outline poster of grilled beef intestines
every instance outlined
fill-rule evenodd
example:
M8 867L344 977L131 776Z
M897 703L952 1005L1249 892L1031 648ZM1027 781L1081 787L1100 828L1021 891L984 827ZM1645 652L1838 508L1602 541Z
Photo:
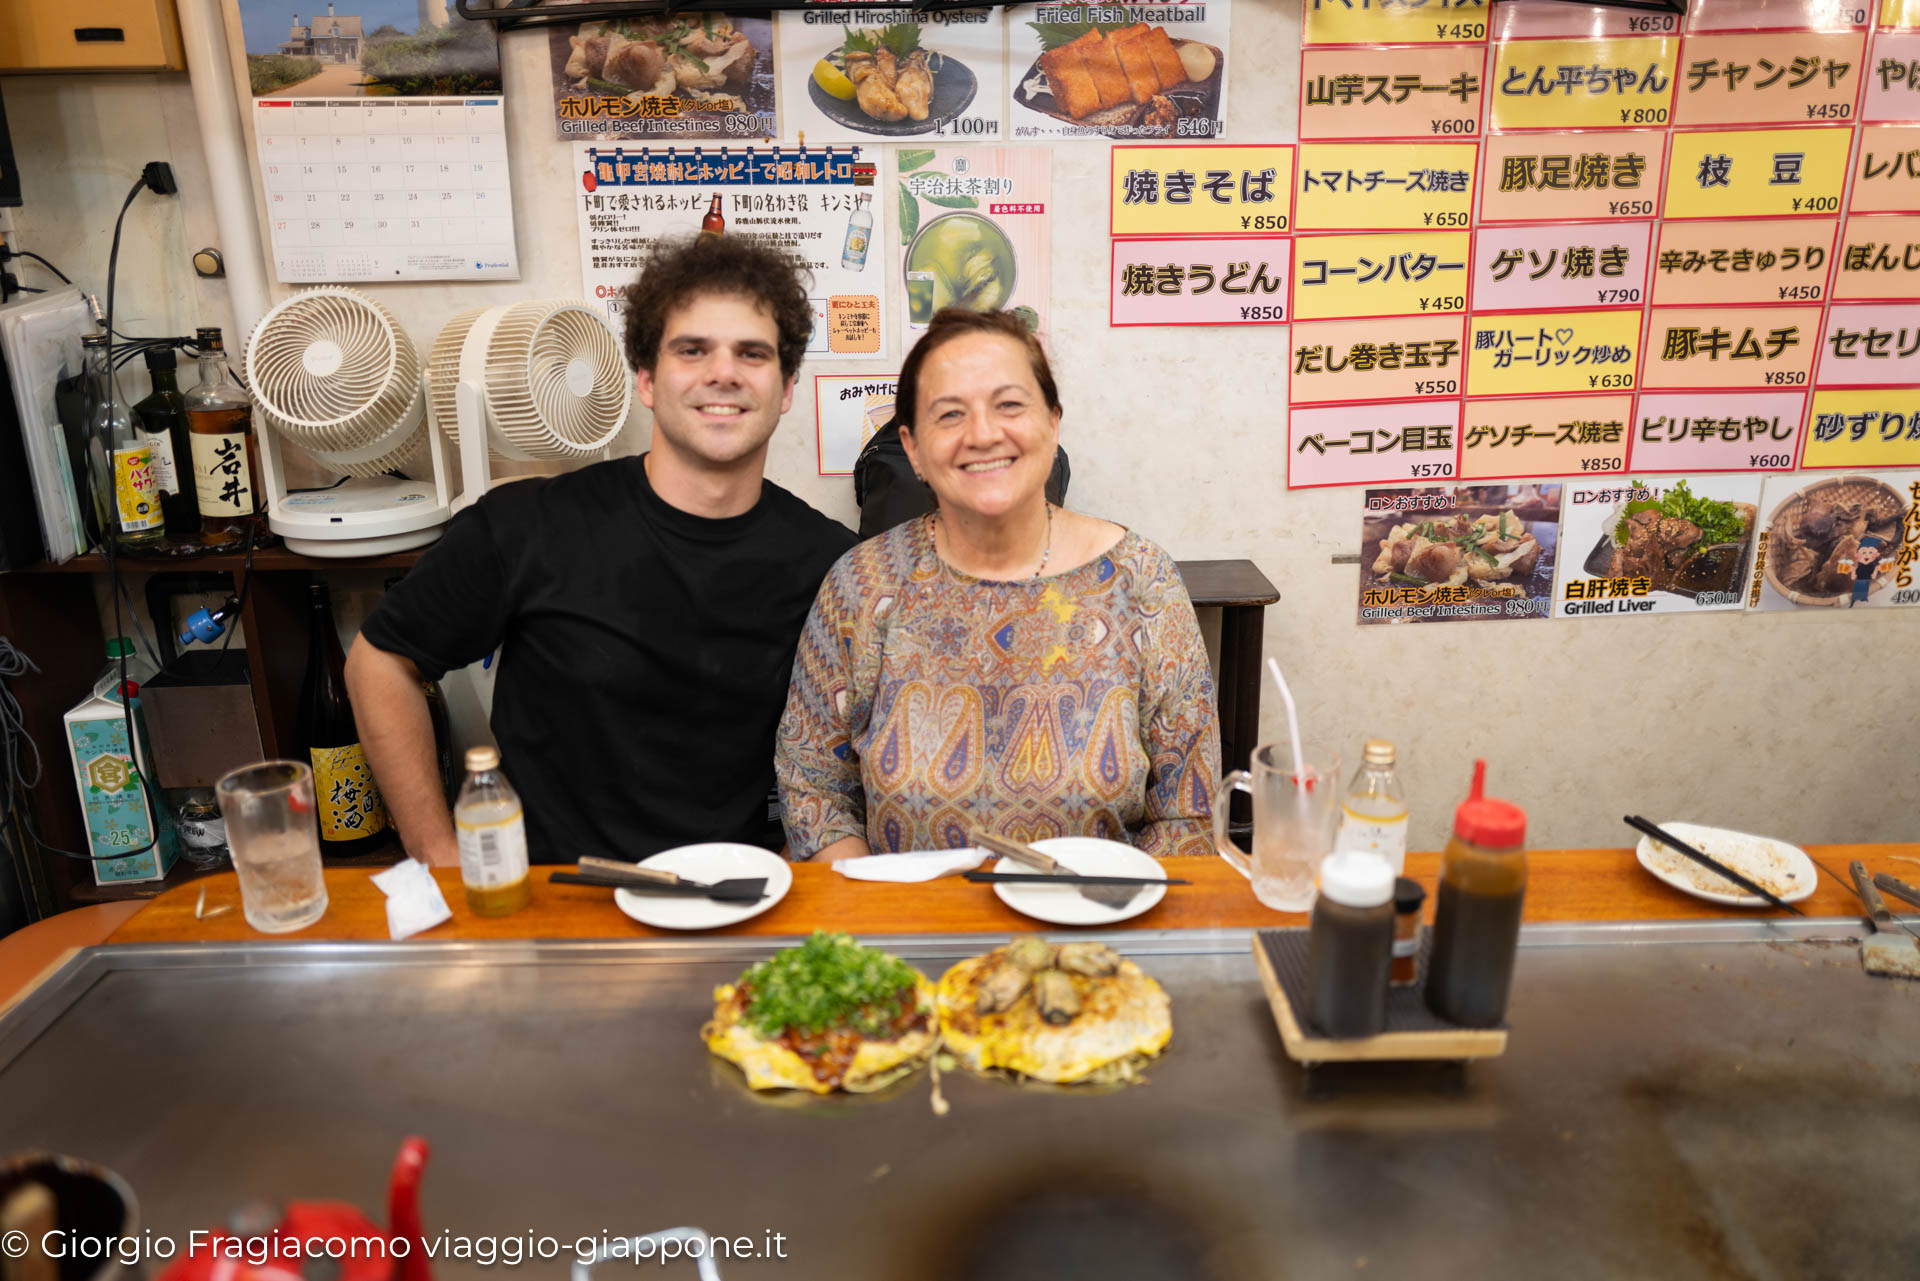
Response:
M1741 609L1755 539L1762 477L1745 473L1594 480L1568 483L1562 534L1564 549L1554 593L1554 617L1574 618Z
M1010 137L1016 140L1108 137L1118 139L1219 139L1225 132L1231 6L1228 0L1176 0L1172 3L1141 6L1046 4L1019 7L1009 21Z
M1544 482L1371 489L1365 490L1357 616L1360 624L1537 619L1549 617L1556 563L1562 552L1573 554L1561 538L1562 484Z
M774 139L778 131L773 23L767 11L636 15L548 27L557 136L568 141L689 139L716 142Z

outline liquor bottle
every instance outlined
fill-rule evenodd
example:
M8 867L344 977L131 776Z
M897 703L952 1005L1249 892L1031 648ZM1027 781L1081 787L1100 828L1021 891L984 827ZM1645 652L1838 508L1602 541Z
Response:
M296 742L312 766L321 850L324 857L346 857L365 852L379 843L390 823L360 743L344 677L344 660L333 618L327 585L316 582L310 586L310 644L296 727Z
M106 336L90 334L82 339L90 402L89 445L100 465L94 481L99 488L98 505L104 508L107 521L106 535L113 539L117 549L132 552L155 551L164 544L165 530L150 446L135 429L128 401L120 394L108 360Z
M468 773L453 811L468 907L479 916L504 916L525 907L530 900L530 880L523 808L517 794L499 770L499 752L495 747L474 747L467 751L465 761Z
M700 240L720 237L725 232L725 221L722 211L722 196L718 192L712 196L709 208L702 222L699 236Z
M868 197L863 194L857 198L856 207L850 216L845 236L842 258L842 266L857 271L865 270L874 219L868 207Z
M244 541L253 525L258 504L256 484L258 470L251 401L234 380L226 360L219 328L197 329L200 383L184 395L203 544L219 547L234 546Z
M190 473L192 452L184 399L177 385L177 355L171 347L148 348L144 358L153 388L149 395L132 406L136 425L152 449L167 540L174 544L198 545L200 520L196 494Z
M1397 878L1404 872L1408 828L1409 808L1395 771L1396 753L1392 742L1374 738L1365 743L1362 765L1354 776L1343 800L1341 825L1335 843L1335 850L1365 850L1383 855Z

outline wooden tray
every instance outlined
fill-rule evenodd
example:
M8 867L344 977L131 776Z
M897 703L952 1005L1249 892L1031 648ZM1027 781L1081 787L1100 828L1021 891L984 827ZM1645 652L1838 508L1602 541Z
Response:
M1506 1048L1508 1028L1465 1028L1440 1018L1427 1008L1422 992L1431 948L1431 932L1423 927L1419 967L1420 981L1411 986L1388 989L1386 1031L1372 1037L1340 1039L1326 1037L1308 1023L1305 1012L1309 1006L1307 975L1308 928L1264 929L1253 932L1252 951L1288 1056L1306 1065L1336 1061L1457 1060L1499 1056Z

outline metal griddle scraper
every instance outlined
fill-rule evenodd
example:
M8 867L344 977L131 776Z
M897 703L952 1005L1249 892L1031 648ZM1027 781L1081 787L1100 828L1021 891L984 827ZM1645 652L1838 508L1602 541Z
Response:
M1873 933L1861 942L1861 959L1863 967L1869 973L1920 980L1920 940L1904 930L1893 918L1862 862L1855 860L1849 865L1849 871L1865 907Z

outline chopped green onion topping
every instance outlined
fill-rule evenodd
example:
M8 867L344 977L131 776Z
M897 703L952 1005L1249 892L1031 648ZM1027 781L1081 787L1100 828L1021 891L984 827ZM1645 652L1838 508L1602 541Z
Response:
M791 1031L813 1036L832 1028L849 1026L869 1036L885 1031L913 997L918 975L910 966L880 950L860 945L847 935L817 931L800 946L784 950L747 970L740 982L748 991L747 1021L763 1036L771 1040Z

